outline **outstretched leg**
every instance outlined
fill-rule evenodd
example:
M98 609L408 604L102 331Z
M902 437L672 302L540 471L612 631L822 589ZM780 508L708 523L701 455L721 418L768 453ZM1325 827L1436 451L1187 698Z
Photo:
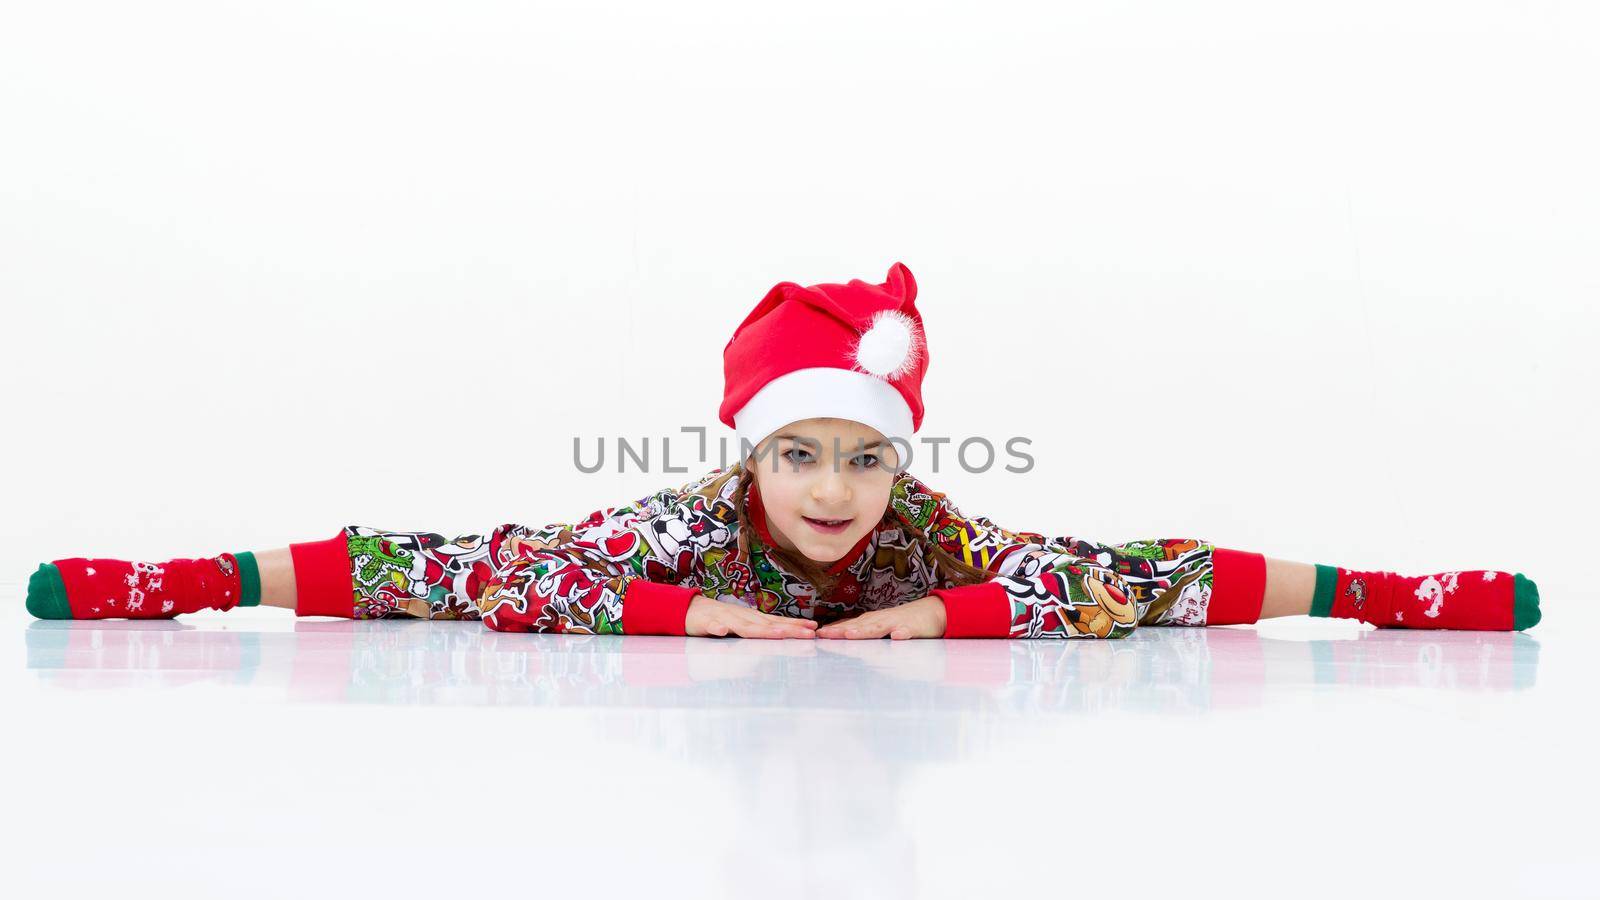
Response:
M1267 557L1265 561L1265 583L1260 618L1271 618L1298 615L1305 615L1309 613L1316 586L1316 567L1312 564L1278 559Z
M528 529L508 523L485 535L463 535L451 538L435 533L386 531L350 525L331 538L255 552L227 553L208 559L174 559L159 563L98 558L61 559L40 566L29 582L27 608L35 617L51 619L164 618L208 608L222 610L258 604L295 610L298 615L351 618L408 617L451 619L479 619L476 597L492 575L494 561L512 552L511 542Z
M295 610L297 602L296 580L291 550L288 546L254 553L260 576L261 590L260 605Z
M1221 547L1196 538L1163 538L1108 544L1068 537L1056 539L1073 553L1104 565L1124 578L1138 611L1138 623L1145 625L1229 625L1294 615L1355 619L1381 627L1520 631L1540 621L1537 585L1523 575L1489 570L1461 570L1411 577L1383 571L1364 571L1266 557L1258 553Z
M1537 585L1521 574L1484 570L1463 570L1419 576L1407 576L1385 571L1363 571L1263 557L1265 574L1259 618L1297 615L1354 619L1381 627L1505 631L1526 629L1541 620ZM1238 582L1217 581L1216 590L1236 589Z

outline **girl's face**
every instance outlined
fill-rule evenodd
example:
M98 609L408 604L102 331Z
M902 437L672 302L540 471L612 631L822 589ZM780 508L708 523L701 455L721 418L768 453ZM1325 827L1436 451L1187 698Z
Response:
M898 461L895 447L876 430L848 419L810 418L787 425L763 440L746 464L753 468L769 530L780 547L825 565L838 561L878 524L887 507Z

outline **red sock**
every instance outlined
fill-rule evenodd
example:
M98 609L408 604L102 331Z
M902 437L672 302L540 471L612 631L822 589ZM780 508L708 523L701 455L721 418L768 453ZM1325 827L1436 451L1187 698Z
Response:
M1352 618L1384 628L1409 628L1510 631L1524 629L1536 624L1541 617L1537 585L1523 575L1489 570L1463 570L1419 576L1405 576L1385 571L1361 571L1318 565L1316 590L1310 614L1316 616Z
M54 619L165 618L209 608L224 610L259 602L259 584L253 555L225 553L211 559L178 558L158 563L100 558L69 558L42 565L29 582L27 607L36 617Z

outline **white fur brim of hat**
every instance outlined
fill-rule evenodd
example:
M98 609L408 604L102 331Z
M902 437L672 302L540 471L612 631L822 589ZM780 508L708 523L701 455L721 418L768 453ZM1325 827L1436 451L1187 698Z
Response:
M896 453L902 455L910 445L913 419L909 406L899 391L883 378L862 372L836 367L815 367L796 370L769 381L735 414L736 450L742 459L746 453L746 444L755 449L766 437L784 426L806 418L829 417L855 421L875 429L886 438L903 441ZM841 452L851 449L841 443Z

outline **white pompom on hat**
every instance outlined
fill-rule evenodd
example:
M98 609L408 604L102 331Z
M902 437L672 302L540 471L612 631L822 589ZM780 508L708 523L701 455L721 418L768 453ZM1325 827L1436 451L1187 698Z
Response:
M924 417L920 386L928 363L926 338L916 305L916 283L909 269L897 261L881 285L853 279L843 284L826 283L807 286L785 281L773 286L735 331L724 349L725 391L718 419L735 430L741 453L746 442L752 447L783 426L808 417L834 417L857 421L907 445Z

